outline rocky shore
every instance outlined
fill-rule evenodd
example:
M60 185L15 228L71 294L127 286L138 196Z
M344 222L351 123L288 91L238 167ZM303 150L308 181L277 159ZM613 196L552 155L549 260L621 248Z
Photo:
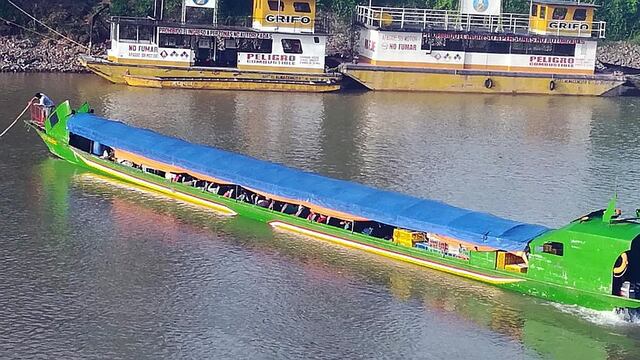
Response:
M640 44L628 42L605 42L598 47L598 59L601 63L637 69L640 69Z
M86 50L73 44L56 42L52 40L44 40L24 39L13 37L0 37L0 72L51 72L72 73L85 72L86 70L77 62L80 55L86 53Z

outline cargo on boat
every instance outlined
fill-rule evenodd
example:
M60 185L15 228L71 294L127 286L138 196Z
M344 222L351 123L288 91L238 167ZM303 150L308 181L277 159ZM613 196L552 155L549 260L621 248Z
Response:
M358 6L356 11L358 63L342 65L341 72L371 90L388 90L507 94L582 95L622 95L635 91L636 84L620 72L600 73L596 72L596 52L599 40L605 39L606 23L595 19L596 5L591 1L565 0L531 0L529 14L502 13L501 0L480 1L476 0L460 0L460 9L452 10Z
M111 17L111 45L106 58L93 56L82 57L81 62L87 69L112 82L134 86L164 88L256 90L315 92L339 91L341 74L325 71L326 42L329 35L326 19L316 17L316 0L253 0L253 17L242 17L218 18L218 4L217 0L205 1L183 0L182 18L180 22L164 19L162 0L153 18ZM212 17L205 23L196 16L205 13Z
M604 310L640 308L640 297L635 294L640 285L640 213L625 219L616 208L616 197L606 208L581 217L558 229L514 221L404 194L380 190L351 182L333 179L210 147L192 143L96 116L86 103L73 111L68 101L54 107L33 105L32 120L27 122L40 136L54 155L98 173L138 185L180 200L206 207L225 216L245 216L268 223L274 230L288 232L357 249L557 302Z

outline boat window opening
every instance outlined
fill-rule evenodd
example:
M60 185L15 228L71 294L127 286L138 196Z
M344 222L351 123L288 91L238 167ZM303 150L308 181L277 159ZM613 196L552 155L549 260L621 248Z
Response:
M473 52L486 52L487 50L488 45L488 41L478 40L468 40L466 46L466 51Z
M560 7L558 8L554 8L552 16L553 21L554 20L564 20L566 16L567 12L567 8Z
M320 42L320 38L318 37L314 37L314 43L319 44Z
M444 51L464 51L464 43L462 40L442 39L431 38L423 37L423 41L421 46L421 50L427 50Z
M544 20L546 15L546 8L545 6L541 6L540 9L540 14L539 12L540 16L539 17Z
M488 53L501 54L509 54L510 52L510 47L511 43L507 42L497 41L490 41L488 45L487 51Z
M238 39L238 52L263 53L272 53L272 46L273 42L272 39Z
M555 44L553 48L553 55L560 56L574 56L575 54L575 44Z
M575 9L574 12L573 16L573 20L578 21L585 21L587 17L587 9Z
M284 53L300 54L303 53L302 47L300 39L283 39L281 40Z
M138 38L138 42L141 43L155 43L155 27L153 26L139 26Z
M542 252L559 256L563 256L563 243L557 242L547 242L542 245Z
M59 118L58 117L57 112L54 112L50 115L49 119L49 123L51 128L52 128L59 122Z
M305 13L311 13L311 8L309 3L307 2L294 2L293 4L295 13L296 12Z
M275 1L268 1L268 5L270 10L273 11L284 11L284 1L280 0L281 1L277 1L273 0Z
M162 34L160 33L159 40L159 46L166 48L172 48L191 49L191 37L187 35Z
M528 54L539 55L551 55L553 52L553 44L529 44L528 49Z
M92 147L92 141L84 137L77 135L73 133L69 133L69 145L77 149L87 153L91 153Z
M538 6L537 4L533 4L531 10L531 16L533 17L537 17L538 13Z
M137 42L138 40L138 28L136 25L128 24L120 24L119 27L119 40L122 41L133 42Z
M511 54L544 55L573 56L575 49L575 45L569 44L561 44L562 46L555 45L551 44L534 44L515 42L511 44ZM556 55L556 51L558 52Z

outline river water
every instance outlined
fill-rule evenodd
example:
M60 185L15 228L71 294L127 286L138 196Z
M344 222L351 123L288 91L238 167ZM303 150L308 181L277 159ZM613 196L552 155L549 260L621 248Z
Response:
M242 218L221 218L210 212L91 174L50 156L37 136L20 125L0 140L0 358L105 358L116 359L201 358L446 359L640 359L640 323L625 323L614 314L555 305L463 279L304 238L273 232L267 225ZM112 85L91 75L4 75L0 75L0 129L11 123L33 93L42 90L56 100L90 101L97 113L168 134L331 176L443 201L463 207L548 226L560 226L586 212L603 207L617 188L622 208L629 211L640 205L640 99L387 93L297 94L140 89Z

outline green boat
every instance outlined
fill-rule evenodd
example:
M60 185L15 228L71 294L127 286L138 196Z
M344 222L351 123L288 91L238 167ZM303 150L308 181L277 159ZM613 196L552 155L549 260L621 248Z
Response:
M640 295L636 296L636 290L640 291L640 233L639 217L625 218L616 208L617 196L613 198L606 209L596 211L581 217L559 229L549 229L539 225L522 223L455 207L439 202L372 188L350 182L332 179L202 145L195 144L96 116L87 103L74 110L67 101L49 109L34 104L27 124L35 130L54 155L95 172L177 199L205 207L225 216L244 216L269 224L274 230L292 233L353 248L486 283L510 290L556 302L599 310L636 311L640 308Z

